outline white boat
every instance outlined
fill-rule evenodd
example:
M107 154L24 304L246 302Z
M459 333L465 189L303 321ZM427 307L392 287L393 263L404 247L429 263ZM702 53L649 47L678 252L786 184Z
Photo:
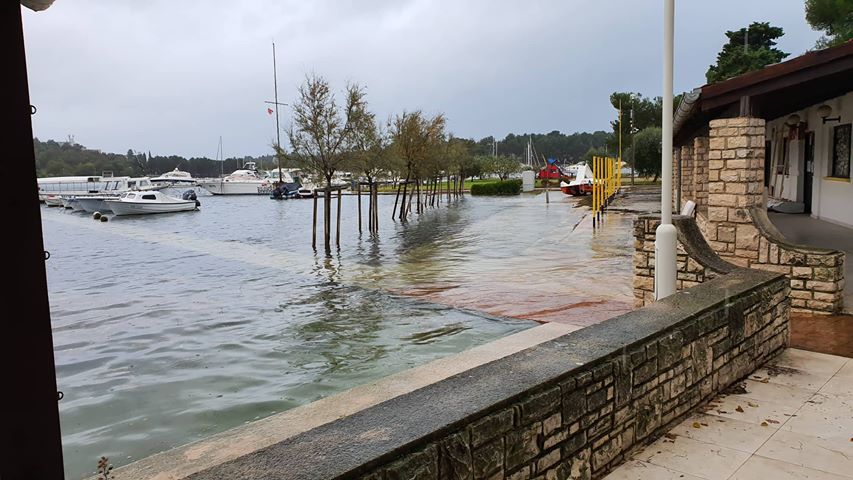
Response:
M106 202L106 200L110 200L118 198L119 195L87 195L85 196L80 196L74 197L80 209L88 213L100 212L101 213L107 213L111 211L110 207Z
M242 168L233 172L229 175L219 179L205 180L199 182L199 186L215 195L267 195L271 194L274 188L274 184L268 179L261 177L257 171L255 162L247 162Z
M149 214L162 213L168 213L197 210L198 204L197 200L185 200L168 196L158 191L152 191L148 192L128 192L123 194L119 197L105 200L105 202L116 216L125 215Z
M193 178L189 172L182 171L177 166L174 170L150 179L152 184L165 187L180 186L193 186L197 184L197 180Z
M44 197L44 203L49 207L59 207L63 206L62 197L58 195L48 195Z
M152 184L151 179L147 177L115 177L108 175L100 176L50 177L37 178L39 201L45 201L48 196L68 196L110 194L117 195L125 191L134 190L148 190L162 188Z

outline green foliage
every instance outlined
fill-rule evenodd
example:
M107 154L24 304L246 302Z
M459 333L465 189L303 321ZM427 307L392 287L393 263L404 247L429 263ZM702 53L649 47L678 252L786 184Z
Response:
M525 159L528 140L530 138L539 157L538 160L541 165L543 155L547 158L554 158L563 163L574 163L582 160L585 154L590 148L603 146L608 140L610 134L604 131L588 132L581 132L565 134L555 130L545 134L531 134L527 133L519 134L510 133L502 140L497 141L498 156L516 156L521 159ZM493 155L493 137L487 137L471 144L471 155Z
M655 182L661 173L662 151L662 130L658 127L651 127L643 130L638 133L635 138L635 171L641 176L654 176Z
M753 22L749 27L734 31L728 31L724 34L730 39L723 47L717 58L717 64L709 67L706 76L708 83L717 83L738 76L751 71L758 70L770 64L777 63L790 55L776 48L776 40L785 34L781 27L773 27L767 22Z
M502 156L504 155L494 156L480 156L479 158L485 174L496 175L502 180L507 180L511 175L521 171L522 165L519 159L514 156Z
M813 29L822 31L826 34L816 44L816 48L825 48L839 45L853 38L853 0L806 0L805 4L806 14L806 19Z
M476 183L471 186L471 195L519 195L522 189L522 180L518 179L513 179L509 180L505 180L485 183Z

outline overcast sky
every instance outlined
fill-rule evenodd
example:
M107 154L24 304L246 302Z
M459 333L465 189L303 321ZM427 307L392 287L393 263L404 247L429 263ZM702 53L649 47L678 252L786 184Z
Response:
M468 0L311 1L127 0L57 0L49 10L37 13L23 9L32 103L40 109L34 119L34 134L41 139L74 137L78 143L109 152L150 151L155 155L214 156L221 134L226 156L271 154L276 118L267 114L264 102L273 98L271 41L277 42L279 102L291 103L307 71L326 76L339 91L351 80L367 87L370 107L382 119L407 108L447 114L449 130L458 136L478 138L528 132L605 130L614 113L607 99L612 91L638 91L649 97L661 94L662 1L658 0L558 0L548 1ZM685 91L704 84L704 74L724 42L724 30L738 29L753 21L768 21L786 30L779 47L797 56L812 46L819 35L805 23L803 0L678 0L676 8L676 91ZM287 106L281 112L282 127L289 123L290 112Z

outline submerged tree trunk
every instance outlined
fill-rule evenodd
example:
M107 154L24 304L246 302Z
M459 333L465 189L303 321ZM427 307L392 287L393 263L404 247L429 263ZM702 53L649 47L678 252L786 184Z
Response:
M407 197L408 189L408 185L410 176L408 173L406 179L403 185L403 192L402 192L399 218L401 221L405 219L408 213Z

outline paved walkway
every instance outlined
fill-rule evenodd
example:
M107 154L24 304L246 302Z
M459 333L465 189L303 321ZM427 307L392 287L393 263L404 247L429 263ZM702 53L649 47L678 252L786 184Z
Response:
M608 476L607 480L636 480L701 479L836 480L853 479L853 359L793 349L789 349L770 365L757 371L743 384L716 398L703 413L696 413L656 442L644 449Z
M844 312L853 313L853 229L848 228L824 221L812 218L806 214L785 214L768 212L769 218L781 233L793 243L833 249L845 252L847 256L845 267L845 273L846 283L844 293Z

